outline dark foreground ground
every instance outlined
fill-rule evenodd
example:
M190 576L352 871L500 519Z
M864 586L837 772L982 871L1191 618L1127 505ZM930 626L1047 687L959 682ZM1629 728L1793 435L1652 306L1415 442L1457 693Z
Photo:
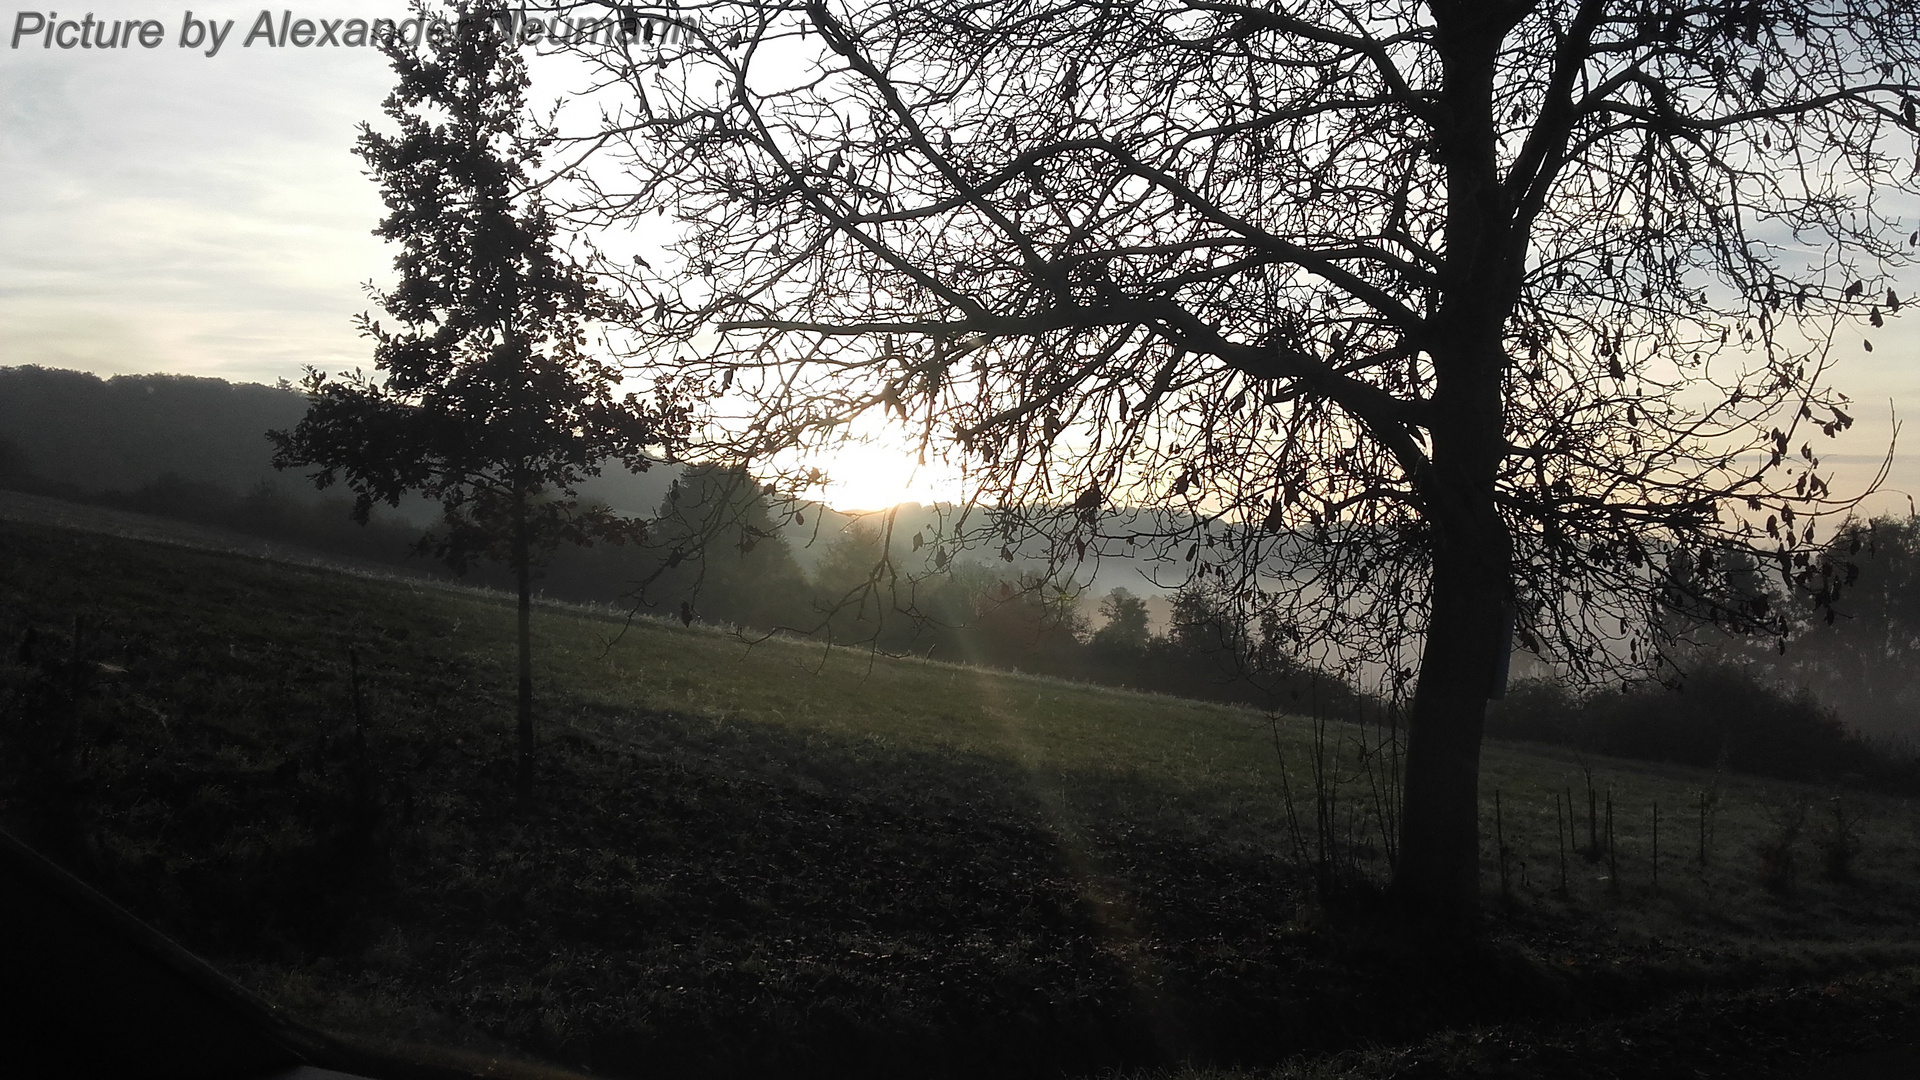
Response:
M902 746L545 690L538 793L529 805L512 798L497 602L44 527L0 524L0 821L61 863L285 1009L367 1043L501 1049L613 1076L1045 1077L1193 1067L1252 1068L1321 1076L1803 1076L1830 1056L1888 1051L1912 1041L1920 994L1909 925L1853 947L1787 955L1737 940L1627 941L1587 914L1535 906L1495 916L1482 943L1445 949L1406 936L1376 917L1366 889L1321 905L1296 867L1192 791L1155 791L1152 776L1035 771L1002 758Z

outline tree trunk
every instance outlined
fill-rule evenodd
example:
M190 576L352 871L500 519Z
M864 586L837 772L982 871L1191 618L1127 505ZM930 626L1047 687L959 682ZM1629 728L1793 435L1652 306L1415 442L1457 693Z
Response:
M531 670L530 613L530 546L525 492L523 488L516 490L514 505L514 532L512 558L517 587L517 726L518 748L517 791L522 800L531 795L533 769L534 739L532 707L533 697Z
M1441 299L1426 347L1434 366L1430 465L1415 481L1432 535L1431 611L1409 725L1400 849L1392 889L1405 910L1440 934L1465 934L1474 931L1479 907L1478 765L1486 707L1508 645L1506 615L1513 598L1511 538L1493 498L1499 467L1507 451L1502 380L1507 363L1503 332L1518 293L1524 250L1502 182L1494 126L1494 73L1499 44L1518 8L1452 3L1435 8L1444 71L1441 97L1446 121L1436 132L1448 171L1447 255Z
M1435 393L1431 469L1420 485L1433 545L1430 614L1409 724L1400 850L1392 889L1407 911L1445 935L1472 933L1479 906L1478 767L1487 703L1494 693L1510 643L1513 594L1511 537L1495 502L1496 475L1506 447L1500 382L1504 359L1498 320L1484 310L1455 334L1463 346L1434 357L1441 376Z
M1478 768L1487 701L1493 691L1506 624L1502 604L1509 586L1491 565L1500 561L1506 537L1483 536L1484 546L1455 536L1442 541L1432 581L1433 606L1409 724L1400 848L1392 889L1404 909L1434 929L1447 934L1470 934L1477 920L1479 904L1479 835Z

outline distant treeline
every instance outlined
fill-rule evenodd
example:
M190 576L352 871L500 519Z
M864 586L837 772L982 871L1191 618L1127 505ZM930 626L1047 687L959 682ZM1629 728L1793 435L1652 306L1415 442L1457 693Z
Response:
M550 598L634 606L645 613L802 634L847 645L1336 718L1379 710L1339 679L1296 661L1275 629L1240 626L1203 590L1180 592L1164 630L1152 632L1144 600L1114 589L1092 621L1077 601L1018 571L955 558L942 574L910 580L880 531L814 508L799 530L787 506L778 515L752 477L736 471L698 468L609 477L602 497L621 510L651 519L645 544L560 549L542 571L538 588ZM1730 769L1797 780L1863 777L1878 784L1920 791L1920 770L1895 741L1912 727L1912 672L1920 669L1920 532L1911 520L1862 523L1840 539L1856 549L1862 572L1835 624L1811 623L1781 659L1726 646L1732 661L1704 663L1682 692L1651 688L1580 695L1549 683L1522 683L1489 714L1490 735L1573 745L1597 753ZM149 513L260 536L342 557L442 577L451 573L413 550L433 519L423 506L353 525L341 490L317 492L302 477L273 471L265 431L297 423L306 399L291 389L167 375L97 377L76 371L0 367L0 487ZM1861 739L1823 702L1840 702L1866 719L1881 741ZM509 585L502 569L481 565L466 576L476 584ZM823 541L799 554L788 537L817 530Z
M30 483L48 491L82 495L136 491L170 476L232 492L249 492L264 483L291 486L273 471L264 431L296 424L306 410L305 396L289 389L172 375L120 376L105 380L87 373L27 366L0 368L0 476L16 489Z
M1676 686L1647 685L1581 694L1544 679L1519 682L1490 709L1486 732L1492 737L1564 745L1589 753L1718 769L1800 782L1865 786L1905 793L1920 793L1920 761L1911 745L1865 737L1843 725L1835 712L1806 689L1788 690L1771 681L1764 670L1726 660L1708 660L1695 668Z
M1151 632L1145 600L1117 588L1102 599L1097 630L1077 599L1030 575L957 559L941 574L912 581L895 577L880 531L856 524L827 545L811 577L806 607L792 625L831 640L909 654L1200 699L1234 702L1291 712L1315 708L1351 716L1359 697L1340 679L1302 664L1289 654L1276 627L1248 634L1215 596L1196 588L1176 593L1165 632Z
M228 382L222 379L159 374L98 377L89 373L32 366L0 367L0 485L70 498L125 497L149 488L176 492L184 485L203 489L193 498L203 505L215 490L237 499L262 495L291 504L340 498L341 491L317 492L302 475L273 470L266 431L293 427L307 411L306 395L292 387ZM669 480L664 471L637 476L619 470L594 483L591 494L625 511L646 513L657 503ZM419 503L403 505L402 514L423 522L431 517L432 507Z
M1278 650L1251 648L1201 593L1178 597L1172 624L1164 634L1149 633L1143 601L1120 594L1109 598L1109 618L1096 634L1077 605L1016 574L957 560L941 575L909 585L894 575L878 530L858 526L834 535L845 519L827 513L832 523L807 572L788 541L792 519L777 520L758 484L735 470L662 470L640 477L610 477L599 492L619 510L652 518L647 543L622 547L561 548L541 571L538 588L556 599L636 605L643 612L806 634L847 644L1195 697L1297 709L1309 701L1342 708L1353 696L1336 680L1288 662ZM99 376L40 367L0 368L0 487L156 515L260 536L334 555L442 577L450 572L413 552L432 518L377 512L368 527L348 520L349 496L339 489L316 491L302 477L272 470L266 431L289 428L305 414L306 397L291 389L174 375ZM466 578L483 586L509 584L502 569L481 565Z

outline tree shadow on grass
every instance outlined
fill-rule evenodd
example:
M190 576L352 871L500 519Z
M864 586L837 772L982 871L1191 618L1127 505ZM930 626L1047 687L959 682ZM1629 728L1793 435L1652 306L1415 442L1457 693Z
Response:
M1002 760L671 714L601 714L549 740L536 805L524 814L510 803L503 765L475 762L436 821L419 821L394 842L394 905L431 925L433 940L468 944L424 949L393 973L437 1006L556 1059L614 1072L693 1069L707 1075L1052 1076L1187 1060L1270 1061L1305 1050L1416 1034L1443 1023L1530 1009L1541 1001L1485 957L1432 956L1365 928L1278 934L1301 901L1299 878L1270 853L1208 833L1192 814L1155 813L1134 778L1037 774Z
M1262 1062L1555 1007L1536 977L1501 954L1450 954L1412 947L1368 922L1298 925L1305 881L1282 857L1280 825L1230 810L1229 788L1170 787L1149 773L1044 772L1004 759L696 715L623 710L547 695L536 798L515 802L497 670L452 640L462 612L428 597L399 603L379 586L225 558L15 529L6 631L21 646L0 659L0 818L132 910L317 1021L383 1038L455 1038L426 1015L561 1062L618 1075L1054 1076L1179 1061ZM356 733L344 650L376 642L370 721Z
M384 724L361 758L348 740L299 738L306 725L237 733L215 724L179 725L165 748L95 758L87 784L90 839L76 855L94 879L196 948L250 971L294 974L326 988L311 1019L322 1027L367 1022L367 1001L400 999L546 1059L617 1075L1058 1076L1190 1060L1254 1062L1411 1034L1484 1013L1486 993L1462 993L1459 972L1413 973L1391 942L1321 931L1279 932L1300 902L1299 881L1279 860L1231 836L1209 836L1188 792L1175 813L1155 813L1135 777L1039 775L1005 761L686 715L578 711L545 740L535 801L515 802L505 732L463 729L423 716Z

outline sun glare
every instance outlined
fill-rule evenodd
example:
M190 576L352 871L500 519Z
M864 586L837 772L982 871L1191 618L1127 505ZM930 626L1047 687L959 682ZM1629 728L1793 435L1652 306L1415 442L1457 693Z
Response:
M818 467L825 476L823 491L817 495L827 506L842 512L879 511L906 502L930 503L955 500L962 494L958 471L936 460L921 466L915 449L876 438L850 441L809 459L808 464Z

